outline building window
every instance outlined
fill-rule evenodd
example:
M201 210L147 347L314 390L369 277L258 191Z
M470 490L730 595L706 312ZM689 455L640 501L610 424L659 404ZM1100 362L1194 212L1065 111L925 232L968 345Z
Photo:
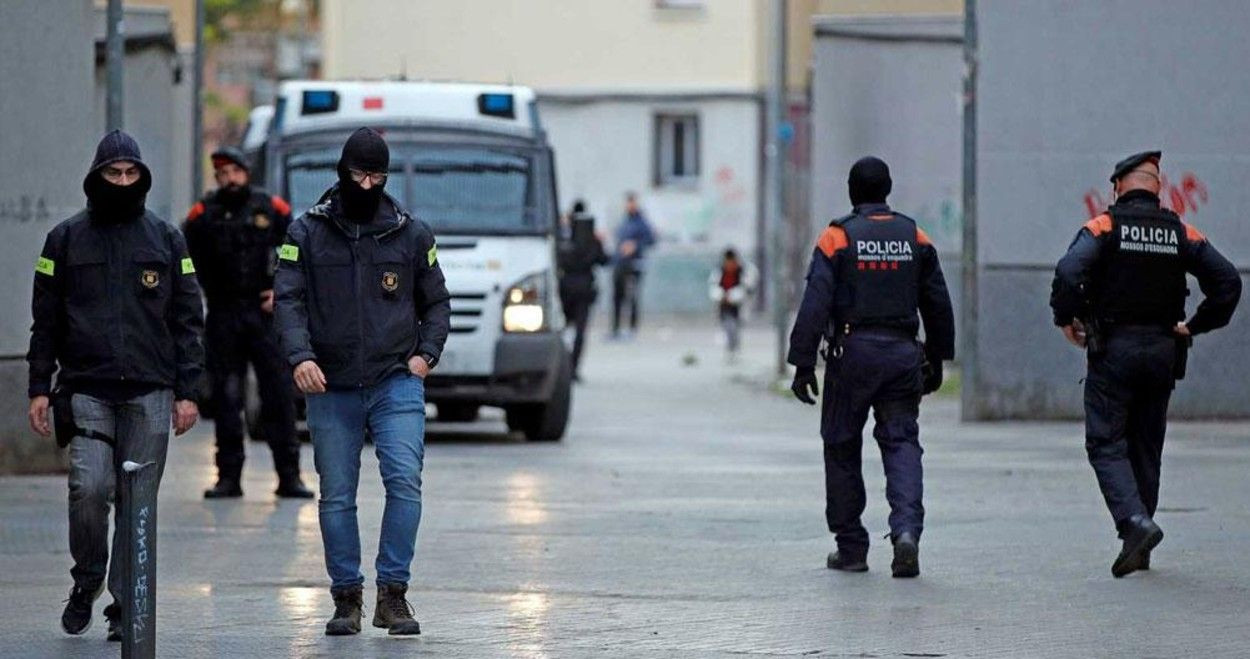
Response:
M659 114L655 116L654 161L654 181L657 186L676 185L694 185L699 175L699 159L700 143L698 115L692 114Z

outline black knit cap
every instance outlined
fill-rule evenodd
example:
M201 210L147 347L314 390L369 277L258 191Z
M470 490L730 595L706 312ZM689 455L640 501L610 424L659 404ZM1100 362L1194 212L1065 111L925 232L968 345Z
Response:
M892 189L892 181L888 165L882 160L876 157L869 156L860 159L852 166L848 178L848 185L850 200L854 206L871 203L884 203Z
M389 149L385 141L379 133L370 128L363 127L356 130L345 143L338 166L341 174L352 168L370 172L384 173L388 171L389 165Z
M1157 165L1160 163L1162 152L1158 150L1141 152L1130 156L1116 163L1113 173L1110 178L1110 182L1114 183L1144 163L1150 161Z
M214 151L210 157L214 169L219 168L227 163L233 163L246 171L250 171L250 167L246 155L239 149L233 146L223 145Z

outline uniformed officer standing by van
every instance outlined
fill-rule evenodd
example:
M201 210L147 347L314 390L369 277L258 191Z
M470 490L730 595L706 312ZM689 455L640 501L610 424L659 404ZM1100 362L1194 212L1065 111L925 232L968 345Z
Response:
M422 509L421 478L424 454L425 378L436 365L450 329L450 301L431 228L405 211L396 199L384 192L389 170L389 147L378 132L362 127L346 140L338 166L338 183L324 194L321 201L292 223L282 248L275 285L278 319L283 346L297 386L307 395L308 420L320 482L319 518L335 611L325 630L328 635L357 634L362 624L363 580L356 500L365 431L372 437L386 494L376 563L377 603L372 624L395 636L421 633L406 596Z
M1137 153L1116 164L1112 177L1116 202L1104 213L1087 222L1057 265L1051 299L1054 321L1071 343L1088 351L1088 373L1085 380L1086 450L1123 545L1111 568L1115 578L1149 567L1151 552L1164 535L1153 519L1158 503L1160 468L1168 403L1176 380L1182 377L1192 337L1227 325L1242 292L1239 272L1199 231L1159 204L1161 151ZM1189 321L1185 322L1186 272L1195 276L1205 297Z
M882 160L869 156L854 163L847 182L854 212L831 223L818 240L807 277L807 285L790 339L789 362L797 368L791 389L799 400L813 405L819 392L814 369L822 337L828 342L821 428L826 472L826 516L829 529L836 535L837 551L828 556L829 569L856 572L866 571L869 536L860 519L866 500L861 468L862 431L871 408L875 419L874 436L882 453L890 508L889 527L894 550L893 577L916 577L919 573L918 544L923 527L922 470L918 420L920 397L939 388L942 378L942 362L954 357L954 330L952 306L934 246L914 221L885 204L892 185L888 167ZM927 343L916 342L921 319Z
M278 249L290 224L290 207L284 200L250 184L249 166L243 153L234 147L222 147L211 156L218 187L193 206L183 225L188 248L208 304L206 327L209 372L215 407L217 485L204 492L205 499L242 497L241 477L244 460L244 377L249 362L255 370L261 406L260 415L265 438L270 447L278 480L276 495L289 498L311 498L315 495L300 480L300 449L295 430L294 388L273 327L273 281Z

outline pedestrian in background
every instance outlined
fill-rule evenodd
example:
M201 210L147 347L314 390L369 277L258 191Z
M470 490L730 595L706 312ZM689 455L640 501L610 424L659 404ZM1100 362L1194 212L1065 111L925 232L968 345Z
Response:
M249 166L243 153L231 146L215 150L211 158L218 187L193 206L182 227L207 303L206 335L209 373L213 395L218 477L215 486L204 492L205 499L242 497L241 478L245 456L243 423L245 378L249 363L255 371L264 439L269 443L278 479L275 495L291 498L311 498L315 495L300 480L300 448L295 429L294 389L273 326L273 280L278 251L290 222L290 206L282 199L251 185Z
M335 611L325 630L328 635L357 634L361 627L364 576L361 572L356 500L362 451L366 430L372 437L386 494L376 564L377 601L372 624L395 636L421 633L406 596L422 507L421 478L424 454L425 405L424 379L436 365L450 329L450 298L438 260L434 235L427 224L411 216L385 191L390 150L379 133L362 127L346 140L338 166L338 183L325 193L320 202L292 223L280 252L275 286L278 320L283 346L297 386L307 395L307 412L320 486L319 519Z
M47 437L52 431L47 412L53 403L58 443L69 448L69 539L73 583L60 622L65 633L84 634L91 625L94 603L107 585L114 602L105 608L109 640L122 641L121 604L127 596L117 563L109 567L109 511L124 462L155 463L158 484L164 469L170 433L183 434L196 423L204 366L202 305L194 268L180 231L144 207L153 179L133 138L116 129L102 139L83 185L88 207L50 230L37 262L33 290L33 322L29 353L29 422L36 433ZM127 531L114 528L111 555L116 559ZM120 511L114 506L114 521L120 524Z
M621 317L626 307L629 312L629 337L637 332L639 320L639 300L646 253L656 242L655 235L650 224L642 213L635 193L629 192L626 196L626 214L616 233L616 244L614 257L612 334L613 338L621 338Z
M1161 461L1169 400L1176 381L1183 377L1191 338L1228 325L1241 293L1240 274L1200 231L1160 205L1160 151L1138 153L1117 163L1111 176L1116 200L1106 212L1085 223L1056 267L1051 299L1054 321L1071 343L1087 351L1087 372L1085 380L1086 450L1123 547L1111 567L1116 578L1150 567L1152 550L1161 542L1164 533L1153 520L1158 505ZM1205 298L1185 323L1186 273L1194 275Z
M922 464L918 419L921 397L938 389L942 380L942 361L954 358L954 326L952 306L935 247L914 220L890 208L885 201L893 186L887 164L876 157L865 157L853 164L847 181L853 213L830 223L814 249L802 301L790 339L789 362L797 368L791 389L800 401L815 405L812 395L819 395L814 370L822 338L828 342L821 427L826 473L826 514L829 530L835 534L837 551L828 556L827 568L855 572L866 571L869 536L861 521L866 501L861 462L862 431L871 409L875 422L873 434L881 451L885 471L894 577L916 577L919 573L918 546L924 523ZM922 320L926 342L922 345L915 340Z
M597 267L608 263L609 259L595 230L595 218L586 211L585 203L578 199L574 204L568 220L568 235L561 241L557 256L559 272L559 291L564 315L568 324L575 331L571 356L572 377L575 382L581 382L580 368L589 318L598 295L595 274Z
M710 298L717 304L719 322L725 334L727 360L731 362L736 360L740 346L741 322L742 307L756 289L758 278L758 272L752 264L740 258L735 249L729 248L724 252L721 264L710 273L708 282Z

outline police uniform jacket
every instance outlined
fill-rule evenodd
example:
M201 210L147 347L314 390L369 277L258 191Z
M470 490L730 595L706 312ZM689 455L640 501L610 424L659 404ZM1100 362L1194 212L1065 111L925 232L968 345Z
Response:
M219 191L211 192L193 206L186 218L183 227L188 249L196 267L198 278L211 307L217 301L245 300L257 301L261 292L272 289L277 251L283 241L290 223L290 208L286 201L254 187L242 204L233 205L226 203Z
M439 358L449 331L450 298L438 260L434 234L428 225L406 213L392 197L384 195L373 221L361 225L343 217L336 186L328 191L320 203L292 222L279 256L275 285L276 319L286 358L291 366L313 359L323 371L331 388L352 388L372 385L393 373L407 370L407 360L416 354Z

